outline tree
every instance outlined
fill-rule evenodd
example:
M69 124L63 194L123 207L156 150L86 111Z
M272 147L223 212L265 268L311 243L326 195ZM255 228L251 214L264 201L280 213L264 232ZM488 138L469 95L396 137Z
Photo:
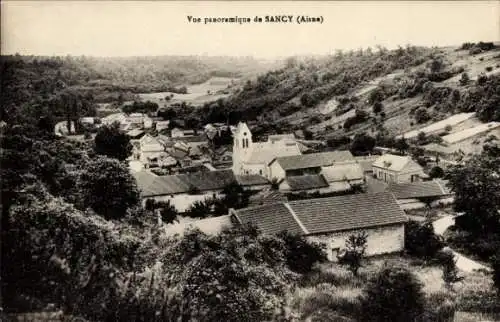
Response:
M468 84L470 80L470 79L467 73L462 73L461 76L460 81L460 85L464 86Z
M435 166L430 170L429 175L432 178L440 178L444 176L444 171L441 167L437 166Z
M356 134L351 144L350 151L355 155L359 155L368 153L372 152L376 142L375 140L376 139L371 136L365 133L359 133L361 134Z
M108 126L102 126L99 130L95 138L95 144L94 149L97 154L103 155L123 161L129 157L132 151L132 146L129 137L124 133L120 130L118 122Z
M362 233L354 234L349 236L346 242L346 250L345 254L341 258L340 263L346 264L355 277L356 275L357 277L359 268L362 266L362 262L364 258L367 246L367 239L368 235L364 232L360 232Z
M192 218L196 218L201 219L209 217L211 213L211 206L208 202L200 201L196 201L186 210L185 215Z
M427 221L423 224L415 221L408 221L405 226L405 249L408 254L426 259L434 258L439 251L443 248L444 244L439 237L434 233L434 229L431 221Z
M425 107L420 107L415 111L415 115L414 116L417 123L422 123L426 122L431 118L429 113Z
M83 205L92 208L95 212L108 219L118 219L126 215L126 210L134 206L137 206L139 202L139 192L135 180L131 175L128 169L123 164L118 161L104 157L99 157L90 162L83 171L80 176L78 186L83 196Z
M315 264L319 262L324 262L327 258L323 248L320 244L309 242L304 236L284 231L278 234L278 238L282 239L285 243L286 249L285 255L287 266L293 271L304 274L310 272Z
M394 144L394 148L396 148L399 152L403 154L409 149L409 145L407 141L404 137L404 136L399 139L398 138Z
M380 102L375 102L373 105L373 113L377 114L381 112L382 111L384 107L382 103Z
M467 231L478 235L485 234L495 234L500 228L500 219L498 215L498 209L500 209L500 174L498 169L500 169L500 159L497 155L497 151L494 147L484 146L481 154L472 157L463 163L451 167L445 177L448 181L448 185L455 194L455 210L459 212L464 212L462 224L458 220L456 224Z
M169 224L173 223L173 222L177 221L178 212L177 211L175 207L175 206L170 203L170 199L166 202L161 202L159 206L160 210L160 215L164 223Z
M439 260L443 270L442 277L446 286L450 291L452 288L454 283L461 281L463 278L458 275L458 268L457 270L455 255L449 250L443 251L439 254Z
M376 276L369 280L361 298L362 315L360 320L374 322L397 321L415 321L424 312L425 299L421 284L416 276L406 269L402 267L385 265Z

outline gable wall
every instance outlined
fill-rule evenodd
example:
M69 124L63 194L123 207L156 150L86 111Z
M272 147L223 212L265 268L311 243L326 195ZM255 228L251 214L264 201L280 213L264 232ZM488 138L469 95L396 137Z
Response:
M366 229L362 230L368 234L367 243L367 248L366 252L367 256L371 256L402 251L404 248L404 223L393 225ZM337 259L332 249L335 248L345 249L345 244L348 237L353 234L362 231L360 230L352 230L350 231L340 232L320 235L308 236L308 240L321 243L326 244L326 250L329 261L336 261Z

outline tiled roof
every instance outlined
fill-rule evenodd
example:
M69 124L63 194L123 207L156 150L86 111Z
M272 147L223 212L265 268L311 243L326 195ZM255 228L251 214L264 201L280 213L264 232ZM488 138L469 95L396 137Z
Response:
M393 193L397 199L403 199L418 198L438 196L445 196L450 194L450 191L445 187L445 183L434 180L430 181L426 181L409 183L393 184L389 185L386 190Z
M267 179L262 176L258 175L242 175L244 176L237 175L236 178L237 182L241 185L245 186L258 185L263 185L270 184L270 183Z
M278 203L282 202L286 202L287 201L287 197L277 190L263 190L254 195L250 196L249 201L248 207L250 207L268 204Z
M284 170L302 169L306 168L326 166L333 164L335 162L342 162L351 160L355 160L353 156L349 151L333 151L331 152L326 152L298 155L278 157L273 161L279 163Z
M303 190L315 189L329 187L328 183L322 175L302 175L298 176L289 176L285 179L289 186L292 191Z
M286 230L292 233L297 233L301 234L305 233L299 224L284 203L278 203L274 204L271 204L260 206L235 210L236 217L243 224L251 223L257 226L264 234L275 234L280 232Z
M277 203L236 210L234 212L241 223L253 223L265 233L274 234L286 229L294 233L311 234L317 234L362 229L397 224L406 222L408 218L399 206L391 193L376 193L372 194L357 194L335 197L293 201L288 203Z
M252 152L250 156L245 162L251 164L267 164L277 157L294 156L302 154L296 142L283 140L274 144L269 142L258 142L253 144Z
M371 172L373 169L373 162L380 156L369 156L367 157L363 156L359 157L359 156L354 159L359 163L362 168L364 172Z
M347 180L349 181L354 180L362 180L364 177L364 173L359 163L354 163L336 164L330 166L322 168L322 174L328 182L344 181Z
M391 193L376 193L372 194L357 194L327 198L314 199L293 201L289 203L296 215L311 234L358 229L387 225L405 222L407 218L403 211L401 210L394 197Z
M408 156L401 156L390 154L384 154L374 161L373 166L390 170L396 171L400 171L410 163L417 164Z
M157 176L150 174L147 176L147 172L140 172L134 175L137 181L138 186L141 191L141 196L143 197L167 195L182 193L186 193L195 188L201 191L224 189L222 188L236 180L231 170L221 170L219 171L197 172L177 175Z

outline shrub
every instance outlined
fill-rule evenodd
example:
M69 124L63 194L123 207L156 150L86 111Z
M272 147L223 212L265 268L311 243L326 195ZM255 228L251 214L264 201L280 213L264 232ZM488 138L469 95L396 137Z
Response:
M452 126L450 125L446 125L444 129L446 132L450 132L452 130Z
M300 273L306 273L310 272L316 263L326 261L327 258L322 245L307 241L305 237L287 232L280 232L279 237L283 239L286 245L286 261L289 268L294 271Z
M358 276L358 271L362 264L365 255L367 244L367 234L363 232L358 234L349 236L346 242L346 252L340 259L339 263L348 265L348 269L351 271L354 276Z
M484 69L488 72L491 72L493 69L493 67L491 66L489 66Z
M438 253L437 257L438 261L442 267L443 271L442 277L445 284L447 288L451 289L452 285L457 282L464 278L458 276L458 270L456 266L456 261L455 256L451 250L445 250L447 251L442 251Z
M444 176L444 171L441 167L437 166L435 166L430 170L429 175L432 178L440 178Z
M431 118L429 113L426 108L422 107L419 107L415 112L415 113L414 117L417 123L422 123L427 122Z
M361 298L361 307L363 308L360 318L361 321L379 322L386 321L414 321L424 313L425 301L424 295L422 291L422 286L417 277L404 267L390 267L386 264L375 277L369 280Z
M441 292L433 293L427 296L425 310L422 321L427 321L432 322L436 321L445 322L453 322L456 310L456 306L454 298L447 293Z
M380 113L383 109L383 104L380 102L378 101L374 103L373 107L373 111L375 114Z
M470 79L468 74L466 73L462 73L460 80L460 84L463 86L467 85L469 83Z
M426 259L433 259L439 251L443 248L444 244L439 237L435 233L431 222L427 221L423 224L409 220L405 226L405 249L408 254Z

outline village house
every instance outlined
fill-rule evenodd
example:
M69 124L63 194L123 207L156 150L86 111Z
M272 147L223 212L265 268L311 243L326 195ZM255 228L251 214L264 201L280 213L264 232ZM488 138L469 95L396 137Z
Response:
M417 209L427 207L432 207L440 205L451 204L454 200L452 192L446 187L446 181L438 179L433 180L409 183L389 184L385 191L392 192L401 208L405 210L412 209Z
M400 183L421 181L429 177L424 173L423 169L419 164L412 160L410 156L401 156L390 154L384 154L375 160L372 165L374 177L385 182L392 183Z
M155 121L156 130L159 132L160 132L169 128L170 121L168 120L158 120L160 121Z
M328 259L333 261L337 260L337 256L345 250L347 238L351 235L363 232L367 234L367 245L366 254L370 256L389 253L399 252L404 249L404 225L408 218L399 206L391 193L383 192L370 194L356 194L336 197L300 200L268 204L236 210L230 209L233 222L240 224L250 223L255 225L265 234L276 234L284 230L306 236L309 240L325 244Z
M161 161L159 161L168 157L164 147L158 139L148 134L146 134L140 139L133 144L134 147L132 153L135 160L139 160L146 168L161 166Z
M285 192L297 192L318 193L322 194L334 192L347 191L356 186L360 186L364 184L364 174L361 167L356 161L349 151L334 151L293 156L279 157L272 160L269 164L269 170L268 175L270 180L276 180L279 185L279 190Z
M301 151L292 135L277 135L269 136L267 141L263 142L253 142L252 138L252 134L246 123L240 122L238 125L234 134L233 145L233 171L235 175L248 175L255 174L268 177L268 166L269 162L278 157L296 155L300 155Z
M256 186L260 189L269 187L269 183L264 178L246 177L235 177L232 170L222 170L208 171L204 171L188 172L183 174L158 176L150 172L146 171L133 173L140 191L143 206L147 199L153 199L157 201L170 201L179 213L185 212L195 201L204 201L210 198L219 198L223 197L223 189L228 185L232 183L237 183L243 186L244 189L251 190Z
M171 137L174 138L179 138L184 137L193 136L195 135L195 131L194 130L186 129L181 129L176 127L171 130Z
M195 201L204 201L210 198L218 198L223 197L222 190L229 184L234 182L235 178L231 170L227 170L215 171L197 172L175 175L157 176L149 172L145 171L133 173L140 191L142 203L144 206L147 199L153 199L157 201L170 201L177 211L181 213L186 211Z

